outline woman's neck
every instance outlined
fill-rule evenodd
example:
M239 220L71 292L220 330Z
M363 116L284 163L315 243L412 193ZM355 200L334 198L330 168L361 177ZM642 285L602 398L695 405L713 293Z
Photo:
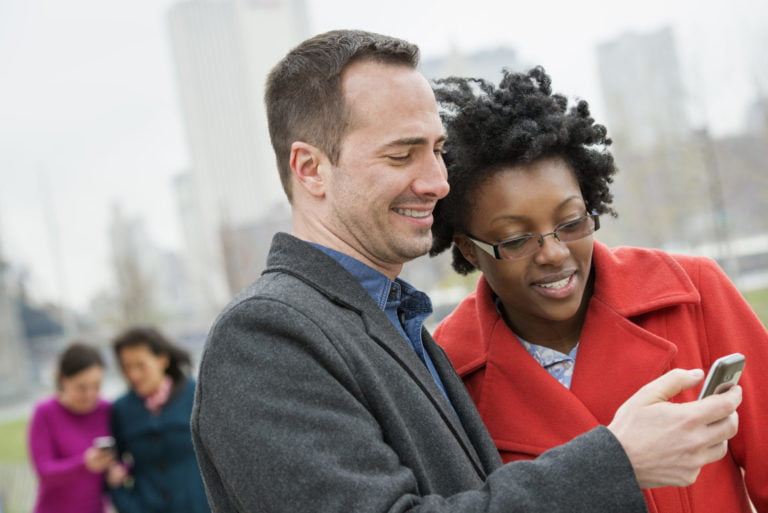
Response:
M501 315L505 322L516 335L530 343L556 350L567 355L579 343L583 326L592 292L591 282L585 291L579 308L573 317L559 321L544 319L540 317L528 315L509 308L502 302L500 306Z
M581 328L581 323L576 322L574 318L564 321L548 321L546 325L536 322L528 322L519 318L514 322L510 320L509 316L503 313L503 318L512 331L518 336L524 340L530 343L556 350L564 354L569 354L578 343L580 338Z

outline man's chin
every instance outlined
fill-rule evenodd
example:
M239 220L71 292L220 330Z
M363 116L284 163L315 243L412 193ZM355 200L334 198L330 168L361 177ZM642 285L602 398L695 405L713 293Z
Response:
M400 255L407 261L413 260L427 254L431 248L432 244L432 238L430 237L426 238L406 247L401 248Z

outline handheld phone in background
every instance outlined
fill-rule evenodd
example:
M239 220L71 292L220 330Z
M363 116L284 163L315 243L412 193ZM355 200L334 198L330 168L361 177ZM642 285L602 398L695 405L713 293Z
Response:
M745 357L739 353L734 353L717 359L711 366L699 396L699 400L712 394L721 393L726 391L737 384L745 365Z
M106 450L110 450L114 448L115 444L115 439L111 436L103 436L93 439L93 446L99 449Z

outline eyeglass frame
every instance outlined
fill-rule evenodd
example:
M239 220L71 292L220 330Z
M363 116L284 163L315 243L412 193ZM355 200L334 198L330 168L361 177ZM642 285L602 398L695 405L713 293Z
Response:
M598 213L594 211L592 213L584 215L559 225L551 232L542 234L530 234L522 235L503 240L496 244L489 243L476 238L468 233L463 234L478 247L498 260L517 260L534 254L543 246L544 238L551 235L559 242L567 243L581 240L599 230L600 226ZM524 239L538 238L539 247L536 251L515 257L506 257L502 256L499 247L516 239ZM580 238L567 241L562 241L557 234L558 230L567 225L588 218L592 218L594 222L594 229L589 233Z

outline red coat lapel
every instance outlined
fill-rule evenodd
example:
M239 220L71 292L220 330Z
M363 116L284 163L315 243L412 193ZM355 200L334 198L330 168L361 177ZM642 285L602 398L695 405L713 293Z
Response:
M581 340L570 390L593 414L600 424L609 424L617 408L640 388L671 368L671 362L677 351L674 344L638 326L593 296L582 331Z
M555 445L571 439L597 425L597 421L588 409L568 390L553 378L533 359L499 317L489 343L489 350L481 396L476 400L480 413L500 451L518 453L535 456Z
M682 302L698 302L700 297L680 266L662 252L611 250L596 242L594 257L596 272L595 289L582 333L571 389L567 389L554 379L531 357L499 316L493 303L493 295L486 281L481 276L476 290L436 330L435 337L445 348L460 375L465 378L484 421L505 459L535 456L600 424L608 424L619 406L642 386L667 371L676 352L674 344L638 326L630 317Z

